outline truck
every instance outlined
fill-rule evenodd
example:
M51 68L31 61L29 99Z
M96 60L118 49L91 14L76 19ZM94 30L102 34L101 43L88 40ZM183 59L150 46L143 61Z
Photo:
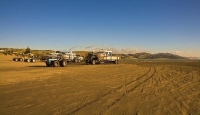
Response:
M80 63L83 58L84 57L82 57L78 55L75 54L77 53L74 53L71 51L67 52L62 52L58 54L55 56L49 57L45 62L46 66L49 67L56 67L60 66L63 67L68 66L66 65L70 62Z
M61 52L61 54L58 54L61 56L69 62L71 62L80 63L83 59L83 57L79 55L78 56L75 52L74 54L71 50L67 52Z
M103 63L107 63L111 62L112 63L119 64L119 62L121 58L118 56L113 56L112 51L104 50L100 50L102 51L92 52L88 52L87 56L86 57L85 62L87 65L90 64L94 65L97 64Z
M47 67L56 67L60 66L63 67L67 66L67 60L62 58L48 58L45 62Z

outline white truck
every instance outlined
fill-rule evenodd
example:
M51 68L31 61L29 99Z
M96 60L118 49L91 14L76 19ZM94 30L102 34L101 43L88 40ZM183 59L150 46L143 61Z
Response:
M80 61L83 60L83 57L79 56L81 55L76 55L76 53L71 52L73 51L69 51L67 52L63 52L57 55L61 57L62 57L62 58L67 60L69 62L73 62L78 63L82 62Z
M86 64L91 64L93 65L102 63L106 63L111 62L117 64L118 64L121 58L118 56L114 56L112 55L112 51L104 50L100 51L94 52L89 52L86 58Z

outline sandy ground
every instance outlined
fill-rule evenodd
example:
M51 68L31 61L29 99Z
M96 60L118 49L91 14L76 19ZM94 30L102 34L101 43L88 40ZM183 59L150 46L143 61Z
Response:
M178 63L174 62L168 63L157 62L148 63L142 62L138 63L122 64L114 65L116 64L86 65L84 63L78 64L70 64L66 67L46 67L44 62L29 63L25 62L16 62L12 61L12 56L8 56L0 55L0 115L44 115L48 114L57 115L69 115L73 114L80 115L145 115L200 115L200 62L186 62Z

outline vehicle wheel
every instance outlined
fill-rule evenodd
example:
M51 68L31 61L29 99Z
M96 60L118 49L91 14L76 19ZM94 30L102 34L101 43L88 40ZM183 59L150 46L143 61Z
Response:
M36 60L34 59L32 59L32 62L36 62Z
M55 60L53 63L54 68L55 67L58 67L59 65L59 61Z
M66 67L67 65L67 61L66 60L62 60L60 63L61 67Z
M17 57L16 59L15 57L15 61L18 61Z
M30 59L28 59L25 61L29 63L30 61Z
M49 67L51 66L49 63L45 62L46 66Z
M85 64L88 65L89 65L89 61L87 60L85 60Z
M22 57L20 60L21 61L23 61Z
M92 60L92 65L95 65L96 64L96 60Z

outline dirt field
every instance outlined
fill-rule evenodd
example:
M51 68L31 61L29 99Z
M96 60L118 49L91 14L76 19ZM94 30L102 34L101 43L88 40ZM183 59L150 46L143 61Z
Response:
M98 114L109 115L200 115L200 62L155 62L148 63L146 62L142 62L126 64L117 64L119 65L111 64L93 65L75 64L71 64L66 67L46 67L44 62L29 63L23 62L13 62L11 56L6 56L0 55L0 115L58 115L56 114L69 115L73 114L80 115L94 115Z

